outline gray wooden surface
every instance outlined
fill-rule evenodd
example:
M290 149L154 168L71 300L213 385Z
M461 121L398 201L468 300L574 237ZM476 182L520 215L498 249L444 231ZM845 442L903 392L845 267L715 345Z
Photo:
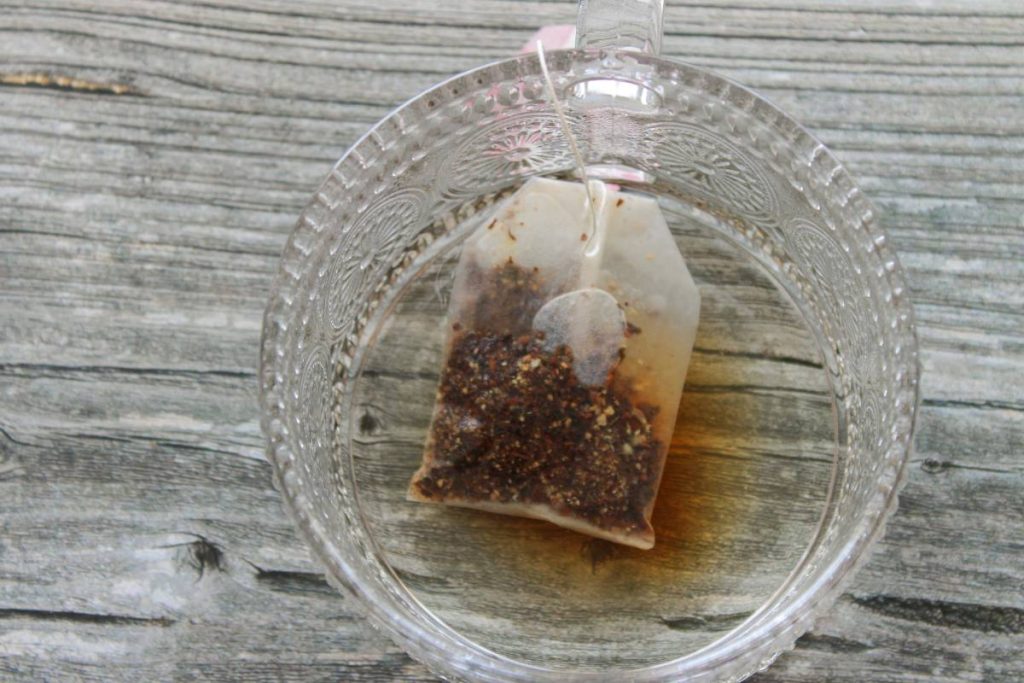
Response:
M426 671L366 625L326 584L282 513L263 454L256 405L256 364L261 312L280 250L303 203L344 148L392 106L452 72L515 52L537 25L572 21L572 2L489 0L441 3L413 0L184 3L77 0L0 0L0 680L432 680ZM875 557L824 621L757 681L1016 681L1024 678L1024 8L1019 0L835 3L824 0L703 0L670 3L665 53L725 73L760 90L819 135L851 169L877 204L907 270L919 319L925 374L917 453L899 511Z

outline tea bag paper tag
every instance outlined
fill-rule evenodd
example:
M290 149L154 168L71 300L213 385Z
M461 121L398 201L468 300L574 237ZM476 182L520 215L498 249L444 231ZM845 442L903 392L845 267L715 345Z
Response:
M533 319L533 330L544 333L543 349L550 352L563 345L569 347L573 354L573 369L580 383L586 386L595 386L604 384L621 359L626 337L626 318L614 297L602 290L594 288L583 288L554 297L542 306Z

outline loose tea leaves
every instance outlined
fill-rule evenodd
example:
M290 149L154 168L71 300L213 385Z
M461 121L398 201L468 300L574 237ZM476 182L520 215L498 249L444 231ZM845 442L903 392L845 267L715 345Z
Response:
M592 188L598 220L592 222L582 184L533 179L511 197L468 239L458 265L448 317L450 325L447 352L422 465L410 484L409 498L544 519L584 533L643 548L650 548L655 540L650 520L696 329L700 298L654 200L612 191L596 182Z

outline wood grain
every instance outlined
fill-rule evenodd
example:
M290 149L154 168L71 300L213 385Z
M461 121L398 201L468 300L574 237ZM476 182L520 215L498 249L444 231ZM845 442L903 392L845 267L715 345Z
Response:
M180 3L71 0L0 0L0 486L0 677L33 680L432 680L425 670L365 624L346 600L327 588L281 510L262 452L255 398L259 321L279 252L298 212L328 168L352 141L391 107L446 75L514 52L539 24L572 22L572 2L489 0L437 5L417 0ZM925 375L917 454L899 511L876 555L825 620L757 681L1015 681L1024 678L1024 465L1024 9L1017 0L829 3L822 0L704 0L669 3L665 53L714 69L756 88L808 126L847 164L876 203L907 270L919 320Z

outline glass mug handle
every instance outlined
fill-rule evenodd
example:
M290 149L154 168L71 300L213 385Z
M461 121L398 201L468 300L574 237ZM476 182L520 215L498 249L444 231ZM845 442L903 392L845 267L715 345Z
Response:
M655 55L660 53L663 27L662 20L664 0L580 0L576 30L576 48L614 48L642 52Z

